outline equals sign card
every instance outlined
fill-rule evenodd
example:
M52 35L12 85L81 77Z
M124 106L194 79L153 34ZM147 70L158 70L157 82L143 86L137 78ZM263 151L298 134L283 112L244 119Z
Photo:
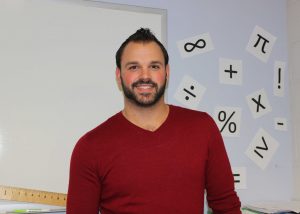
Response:
M278 117L274 118L274 127L276 130L283 131L287 131L287 119L285 118Z
M232 167L232 169L234 180L235 189L245 189L247 188L246 179L246 167Z

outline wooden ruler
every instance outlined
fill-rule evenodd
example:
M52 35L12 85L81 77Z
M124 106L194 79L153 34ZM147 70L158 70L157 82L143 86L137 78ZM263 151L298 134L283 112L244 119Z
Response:
M37 203L50 205L61 206L66 206L66 202L67 196L66 194L60 193L50 192L37 190L21 188L5 186L0 185L0 199L5 200L17 201L24 202Z

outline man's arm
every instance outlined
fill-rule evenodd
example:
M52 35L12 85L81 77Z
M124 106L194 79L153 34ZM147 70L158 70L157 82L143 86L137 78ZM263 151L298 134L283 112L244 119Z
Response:
M89 143L85 141L84 136L76 145L73 151L71 159L70 167L70 171L69 186L67 198L67 214L98 214L99 212L100 194L101 188L99 176L98 176L96 163L92 153L91 154L92 149L89 147Z
M214 121L211 118L211 139L209 147L209 155L206 168L206 186L208 206L212 209L214 214L222 213L223 214L241 214L240 208L241 204L239 199L235 191L234 186L234 180L229 161L225 148L222 137Z

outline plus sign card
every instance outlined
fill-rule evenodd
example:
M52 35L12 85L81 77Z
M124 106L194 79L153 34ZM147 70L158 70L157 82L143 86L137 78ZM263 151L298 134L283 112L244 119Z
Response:
M237 85L241 85L242 83L242 75L243 71L242 66L242 60L236 60L232 59L220 58L219 61L219 77L220 83L227 84Z

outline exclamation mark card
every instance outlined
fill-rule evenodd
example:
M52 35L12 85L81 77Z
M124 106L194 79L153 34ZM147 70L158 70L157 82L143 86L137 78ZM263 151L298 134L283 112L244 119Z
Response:
M268 165L273 157L278 148L279 144L273 137L264 130L261 127L257 133L250 144L246 152L246 155L257 165L262 169L265 169Z
M206 88L200 84L195 80L189 76L184 76L174 96L175 99L187 107L196 110L205 92Z
M278 96L283 97L284 95L284 79L285 67L285 63L281 61L275 61L274 68L274 77L273 92L275 96Z

